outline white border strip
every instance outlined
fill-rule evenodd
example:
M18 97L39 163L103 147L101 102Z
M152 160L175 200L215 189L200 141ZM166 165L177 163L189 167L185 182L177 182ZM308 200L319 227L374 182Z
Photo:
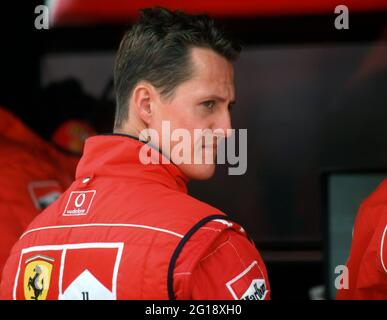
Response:
M17 282L19 278L21 263L23 255L21 254L20 256L19 263L15 279L13 291L13 300L16 300L16 296ZM24 290L24 282L23 284L23 292Z
M20 240L21 239L25 236L30 233L44 230L55 229L71 228L86 227L131 227L147 229L162 232L176 236L180 238L181 238L185 237L183 235L172 231L160 228L148 226L147 225L129 224L112 224L97 223L93 224L84 224L66 225L50 226L33 229L27 231L20 236Z
M387 226L386 224L384 231L382 235L381 243L380 254L381 263L385 272L387 273L387 268L385 264L384 265L383 257L383 253L384 241L386 237L387 227Z
M114 267L112 283L112 289L115 301L116 299L117 301L117 287L118 271L121 261L122 254L123 250L123 244L122 242L119 248L118 247L118 252L116 258L115 266Z
M62 295L63 287L62 289L63 279L64 265L66 253L67 253L67 249L65 247L62 252L60 266L59 280L58 287L58 299L62 299Z

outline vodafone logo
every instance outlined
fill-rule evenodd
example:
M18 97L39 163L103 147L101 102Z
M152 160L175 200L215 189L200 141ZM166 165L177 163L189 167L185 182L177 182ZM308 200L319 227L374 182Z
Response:
M74 216L85 215L88 213L93 201L94 197L96 193L96 190L88 190L86 191L75 191L71 192L65 208L63 214L65 216Z
M84 204L86 197L85 193L82 193L78 195L75 200L75 206L78 208L82 206Z

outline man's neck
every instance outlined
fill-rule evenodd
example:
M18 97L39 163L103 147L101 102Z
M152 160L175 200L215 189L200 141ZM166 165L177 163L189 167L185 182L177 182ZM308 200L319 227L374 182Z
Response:
M140 139L142 138L141 135L142 130L146 129L145 125L139 125L141 124L135 125L136 124L131 124L128 122L119 127L120 128L114 128L113 133L118 134L123 134L135 137Z

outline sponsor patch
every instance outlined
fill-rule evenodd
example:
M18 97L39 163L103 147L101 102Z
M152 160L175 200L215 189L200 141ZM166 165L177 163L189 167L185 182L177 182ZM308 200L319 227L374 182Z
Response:
M36 181L29 183L28 187L29 193L36 208L40 211L47 207L57 199L59 198L63 191L62 187L61 187L57 181L53 180L48 180L46 181Z
M65 216L74 216L85 215L88 213L95 195L96 191L97 190L89 190L87 191L75 191L71 192L63 214Z
M13 298L19 300L49 300L53 299L66 300L109 300L116 299L118 269L120 264L123 247L123 243L81 243L77 244L51 245L34 247L23 249L17 274L15 280Z
M265 279L263 273L259 267L257 261L253 261L246 269L226 284L228 289L236 301L237 300L264 300L268 292Z
M46 300L48 292L50 285L51 276L53 265L54 259L50 257L41 255L36 256L32 257L25 261L24 278L24 300Z
M115 299L114 287L114 270L119 250L117 247L107 248L87 248L67 249L65 258L62 287L62 293L59 297L60 300L111 300ZM83 261L80 265L78 261ZM102 258L103 264L100 263Z

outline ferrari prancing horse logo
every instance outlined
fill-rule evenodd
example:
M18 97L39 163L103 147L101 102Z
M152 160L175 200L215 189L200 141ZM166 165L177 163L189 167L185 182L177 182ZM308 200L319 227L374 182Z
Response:
M55 259L41 255L39 255L27 260L24 275L24 295L26 300L45 300L49 289L52 269L52 263Z

